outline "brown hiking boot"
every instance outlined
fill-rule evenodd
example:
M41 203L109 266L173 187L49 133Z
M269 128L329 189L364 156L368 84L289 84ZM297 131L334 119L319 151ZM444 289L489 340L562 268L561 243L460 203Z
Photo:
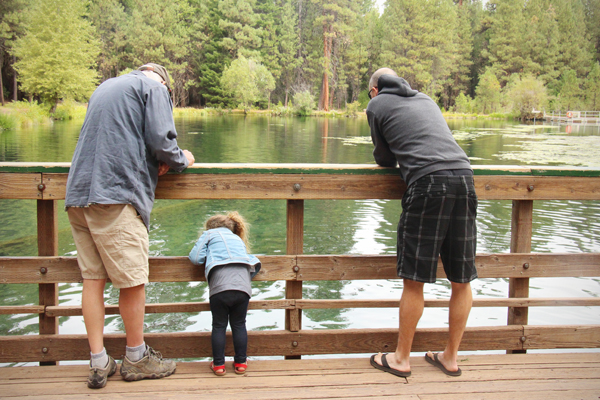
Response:
M132 362L125 356L121 364L121 368L120 372L123 379L127 381L135 381L147 378L152 379L156 379L166 377L175 372L176 368L176 363L171 360L167 360L163 359L161 353L148 346L144 357L140 360L136 362Z
M97 368L99 367L92 368L90 363L90 369L88 378L87 383L88 387L94 389L102 388L106 386L108 377L112 376L116 371L117 367L116 363L112 357L108 356L109 360L107 366L104 368Z

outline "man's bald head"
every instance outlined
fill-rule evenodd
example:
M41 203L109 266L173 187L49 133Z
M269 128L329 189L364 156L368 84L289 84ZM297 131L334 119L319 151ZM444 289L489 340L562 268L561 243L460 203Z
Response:
M398 76L396 72L393 70L389 68L380 68L372 74L369 84L369 89L374 88L372 87L377 87L379 77L385 74L389 74L394 76Z

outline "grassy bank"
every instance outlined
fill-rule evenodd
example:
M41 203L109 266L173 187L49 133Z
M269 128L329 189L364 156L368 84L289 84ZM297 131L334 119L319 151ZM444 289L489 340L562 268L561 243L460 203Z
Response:
M15 129L20 127L41 124L50 124L54 120L83 120L87 109L87 104L80 103L70 100L66 100L59 104L54 114L50 114L48 106L34 102L30 103L25 101L7 103L5 107L0 107L0 131ZM183 107L175 108L173 112L175 118L196 118L211 115L223 115L232 114L284 116L290 117L302 116L336 118L347 117L359 117L364 118L366 114L364 109L357 109L357 107L350 107L345 110L337 110L323 111L315 110L300 112L296 108L276 106L271 109L265 110L252 109L248 110L238 109L199 108ZM503 120L515 119L512 113L497 113L487 114L443 112L444 118L449 119L480 119Z

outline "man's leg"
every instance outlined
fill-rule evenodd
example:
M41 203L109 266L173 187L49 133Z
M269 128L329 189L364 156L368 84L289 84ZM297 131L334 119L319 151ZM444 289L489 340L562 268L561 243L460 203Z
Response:
M103 333L105 318L104 292L106 281L105 279L83 279L82 304L82 310L91 352L96 354L102 352L104 348L103 339Z
M458 371L457 356L457 352L463 336L472 304L472 294L470 282L464 283L459 283L451 282L452 286L452 291L449 308L449 337L447 345L443 353L439 354L438 358L448 371ZM428 357L434 358L430 351Z
M410 354L417 325L422 315L424 307L424 297L423 295L424 283L407 279L403 279L404 285L399 310L399 331L397 347L393 357L387 357L386 359L391 368L401 371L406 372L410 371ZM381 365L381 356L379 353L375 358L376 362Z
M141 345L144 341L144 335L143 330L144 326L145 306L145 285L143 284L133 287L120 289L119 305L120 313L124 323L127 341L127 346L133 348Z

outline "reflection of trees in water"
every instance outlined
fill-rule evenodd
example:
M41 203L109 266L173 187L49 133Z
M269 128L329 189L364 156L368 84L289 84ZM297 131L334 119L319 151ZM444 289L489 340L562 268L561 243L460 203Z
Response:
M350 281L306 281L303 290L303 297L307 299L321 299L330 300L342 298L342 291L344 287ZM305 309L302 313L315 323L319 323L317 327L323 327L329 329L342 329L348 327L347 319L342 314L348 310L345 309Z
M31 305L38 304L38 286L34 284L0 284L0 298L3 306L10 306ZM38 314L15 314L13 315L0 315L0 336L9 335L19 335L34 334L39 332Z

